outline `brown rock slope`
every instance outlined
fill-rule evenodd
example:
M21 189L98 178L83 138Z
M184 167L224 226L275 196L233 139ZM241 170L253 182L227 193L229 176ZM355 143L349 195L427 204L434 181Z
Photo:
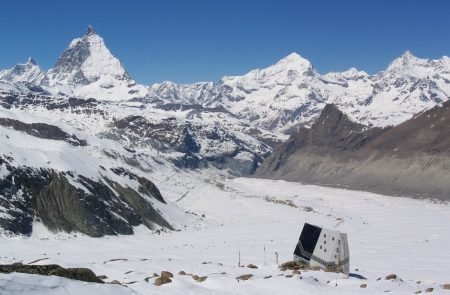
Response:
M399 125L387 128L371 128L353 122L333 105L327 105L317 120L310 129L302 128L285 142L276 147L273 152L256 171L255 176L264 178L279 179L363 190L392 195L446 199L450 199L450 100L441 105L426 111Z

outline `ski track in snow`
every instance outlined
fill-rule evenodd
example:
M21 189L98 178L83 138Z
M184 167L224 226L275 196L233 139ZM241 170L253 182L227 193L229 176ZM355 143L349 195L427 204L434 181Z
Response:
M0 239L0 262L6 263L19 262L28 263L36 259L49 258L35 264L55 263L66 267L88 267L98 275L107 275L107 283L115 279L127 284L128 288L114 285L99 285L73 281L61 278L18 274L0 275L0 294L263 294L379 294L389 291L393 294L409 294L432 287L435 295L444 291L441 284L449 283L450 242L449 231L450 206L446 203L378 195L371 193L269 180L241 178L225 180L211 174L206 182L198 178L168 178L159 185L165 197L174 203L187 190L188 194L176 204L188 212L206 216L178 231L156 234L144 228L136 228L136 235L98 238L69 234L51 234L41 225L37 223L31 238L11 237ZM279 263L290 260L304 222L308 222L348 233L351 272L363 275L368 280L361 280L323 271L304 272L291 278L278 275L291 273L277 270L275 252L279 253ZM153 285L154 277L146 283L145 278L165 270L170 271L175 275L172 283L158 287ZM208 277L205 282L197 283L189 276L177 275L181 271ZM234 277L249 273L255 276L248 281L238 282ZM242 265L255 264L259 269L237 267L239 251ZM383 278L393 272L401 279L389 281ZM363 283L368 285L364 290L359 287Z

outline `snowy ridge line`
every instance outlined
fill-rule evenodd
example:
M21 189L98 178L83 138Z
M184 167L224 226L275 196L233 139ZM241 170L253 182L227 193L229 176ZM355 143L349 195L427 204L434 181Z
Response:
M384 71L371 75L352 67L348 71L320 74L308 60L295 53L290 54L273 65L266 68L253 70L241 76L226 76L217 82L201 82L190 84L177 84L169 81L149 86L139 85L131 78L118 59L112 55L102 39L90 26L84 36L73 40L52 69L44 73L32 58L26 63L0 72L0 89L32 92L38 90L45 91L54 96L60 95L70 97L91 98L107 101L125 101L129 100L162 107L173 104L182 106L197 105L207 108L216 108L220 107L254 127L280 133L287 133L301 126L310 126L325 105L331 103L335 104L355 121L368 125L379 126L396 125L412 117L412 115L446 101L450 96L450 58L446 56L435 60L417 58L408 51L393 61Z

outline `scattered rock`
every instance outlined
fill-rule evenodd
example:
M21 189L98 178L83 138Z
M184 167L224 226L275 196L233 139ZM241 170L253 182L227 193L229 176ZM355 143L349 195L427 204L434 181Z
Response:
M96 276L100 279L103 280L109 278L105 275Z
M132 281L130 282L125 282L122 284L127 285L128 285L136 283L138 281Z
M381 277L376 280L378 281L382 280L381 279Z
M121 284L118 280L114 280L109 283L112 284L121 285Z
M200 282L201 282L205 281L208 277L209 276L204 276L192 275L192 277L195 281Z
M395 274L391 274L387 276L384 278L387 280L392 280L397 278L397 275Z
M254 276L251 274L243 274L245 275L241 275L235 278L239 281L241 280L243 281L248 280L252 277Z
M294 276L292 275L285 275L286 278L292 278Z
M119 258L115 259L111 259L104 262L104 264L108 263L108 262L123 261L128 261L128 259L122 258Z
M160 277L163 278L173 278L173 274L171 272L167 271L161 271Z
M253 264L249 264L248 263L247 268L255 269L259 268L255 265Z
M301 274L301 271L299 270L293 270L292 273L293 275L300 274Z
M426 288L424 292L429 293L433 292L434 288L427 288L427 290Z
M128 271L124 274L129 274L133 272L134 271Z
M152 277L154 278L159 276L157 275L159 274L154 273Z
M305 263L297 261L289 261L284 263L278 268L283 271L284 271L288 269L291 270L296 270L305 269L309 268Z
M361 283L360 288L366 288L367 286L367 284L362 284Z
M272 276L270 275L263 278L266 279L272 278Z
M147 277L143 279L146 281L144 282L149 282L152 277Z
M450 290L450 284L444 284L443 287L443 289L448 290Z
M184 271L181 271L177 274L180 275L186 275L188 274Z
M419 291L414 292L414 294L421 294L423 292L419 290Z
M166 277L160 277L156 278L156 279L154 283L154 285L158 286L162 286L161 285L170 283L173 281L170 278Z

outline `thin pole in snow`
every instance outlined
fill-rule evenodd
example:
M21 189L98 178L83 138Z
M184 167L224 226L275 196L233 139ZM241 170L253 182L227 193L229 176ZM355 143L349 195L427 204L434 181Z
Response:
M239 249L238 256L238 267L241 267L240 251Z

